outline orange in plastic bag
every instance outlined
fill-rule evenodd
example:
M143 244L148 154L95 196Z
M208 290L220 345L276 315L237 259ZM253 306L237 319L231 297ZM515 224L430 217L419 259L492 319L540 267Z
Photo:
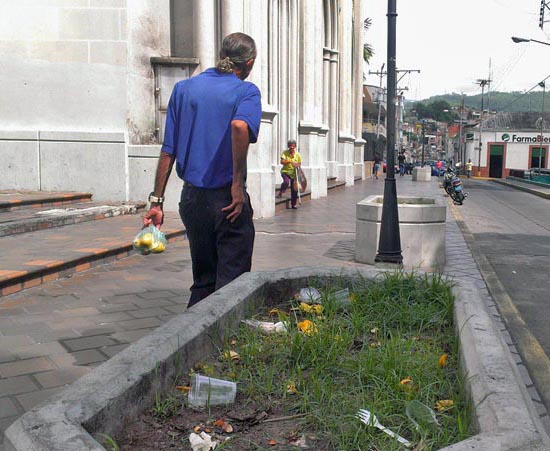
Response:
M160 253L164 251L167 245L167 241L164 233L156 227L152 225L141 230L134 239L133 244L134 249L135 249L143 255L147 255L151 253Z

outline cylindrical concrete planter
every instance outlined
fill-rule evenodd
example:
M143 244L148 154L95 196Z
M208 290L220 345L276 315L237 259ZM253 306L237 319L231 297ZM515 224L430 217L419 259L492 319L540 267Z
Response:
M412 177L412 181L431 181L431 166L427 166L421 167L417 167L413 168Z
M445 263L445 234L446 204L438 203L434 198L412 197L398 197L398 209L403 266L409 268L442 269ZM372 195L357 203L356 208L356 261L373 265L377 252L379 243L383 202L383 195Z

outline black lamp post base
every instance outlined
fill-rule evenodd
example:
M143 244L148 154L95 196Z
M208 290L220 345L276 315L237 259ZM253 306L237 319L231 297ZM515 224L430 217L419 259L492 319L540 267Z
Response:
M398 265L402 265L403 261L403 256L402 258L401 252L397 253L391 253L377 254L375 258L375 263L386 263Z

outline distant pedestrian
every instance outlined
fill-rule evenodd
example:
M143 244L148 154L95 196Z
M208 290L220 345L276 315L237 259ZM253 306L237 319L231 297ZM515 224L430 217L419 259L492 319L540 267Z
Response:
M440 177L442 172L443 162L440 160L438 160L435 165L437 170L437 174L439 178Z
M253 67L256 56L256 47L253 39L244 33L233 33L224 38L216 67L207 69L198 75L175 84L168 106L164 139L156 174L154 190L149 197L152 206L143 219L144 225L154 225L160 228L164 217L162 208L165 188L175 161L178 176L184 181L180 204L180 215L185 226L192 260L193 283L188 308L251 269L254 235L253 213L246 187L246 162L249 143L257 142L262 113L260 92L256 85L245 81Z
M380 164L381 160L379 155L377 154L379 153L375 153L374 157L373 176L376 179L378 179L378 173L380 169Z
M467 178L470 178L472 173L473 164L471 160L470 158L466 164Z
M296 140L289 140L287 144L287 149L281 155L280 162L283 166L281 170L281 175L283 179L283 183L281 185L278 197L282 197L283 194L290 185L291 191L291 208L296 209L298 193L294 182L297 176L297 169L301 167L301 161L302 161L300 153L296 151Z
M398 157L399 168L400 172L400 176L404 176L405 172L405 164L406 158L404 154L405 153L400 153Z

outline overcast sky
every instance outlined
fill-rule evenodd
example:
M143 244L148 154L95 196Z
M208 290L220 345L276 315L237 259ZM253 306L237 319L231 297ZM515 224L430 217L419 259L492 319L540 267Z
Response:
M489 60L491 59L493 81L491 90L508 91L523 91L532 87L550 74L550 46L534 43L513 43L510 36L518 36L550 42L550 11L546 11L547 21L544 33L538 26L540 0L397 0L397 69L420 69L422 73L406 75L399 85L410 87L404 96L409 99L423 99L433 95L455 92L463 92L470 95L480 93L481 89L474 82L480 78L487 78L489 73ZM367 17L371 18L373 23L366 35L366 41L374 46L375 54L368 69L372 71L379 70L382 63L386 63L387 17L387 0L370 0L367 4ZM378 76L371 75L367 77L367 83L379 85Z

